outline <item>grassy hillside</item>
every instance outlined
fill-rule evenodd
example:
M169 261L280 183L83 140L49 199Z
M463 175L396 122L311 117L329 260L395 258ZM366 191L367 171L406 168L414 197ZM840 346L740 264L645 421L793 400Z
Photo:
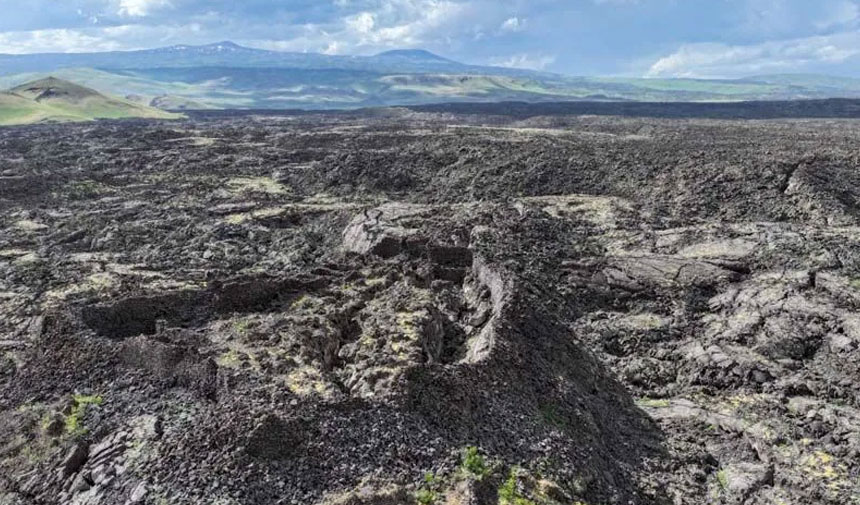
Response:
M835 77L804 75L774 75L732 80L665 79L583 77L566 77L546 74L525 76L443 72L393 73L335 69L303 69L224 67L183 67L106 70L83 68L67 68L53 72L57 77L119 96L129 97L136 104L169 110L186 109L285 109L290 108L313 109L349 108L392 105L414 105L451 102L544 101L589 100L675 102L731 102L751 100L778 100L815 99L835 97L860 98L860 80ZM0 89L41 78L44 74L27 74L0 76Z
M6 93L0 93L0 125L13 124L23 124L37 121L40 116L41 107L31 101L24 98Z
M46 122L87 121L99 119L144 118L175 119L182 116L122 99L106 96L94 90L63 80L51 77L19 85L0 95L0 125L16 125Z

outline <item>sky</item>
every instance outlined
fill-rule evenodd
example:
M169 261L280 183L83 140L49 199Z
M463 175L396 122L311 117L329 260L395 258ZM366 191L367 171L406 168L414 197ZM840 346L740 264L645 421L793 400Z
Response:
M0 53L79 52L152 48L180 44L202 44L229 40L246 46L286 51L368 55L391 49L421 48L461 62L535 69L571 75L725 78L777 73L819 73L860 77L860 0L0 0Z

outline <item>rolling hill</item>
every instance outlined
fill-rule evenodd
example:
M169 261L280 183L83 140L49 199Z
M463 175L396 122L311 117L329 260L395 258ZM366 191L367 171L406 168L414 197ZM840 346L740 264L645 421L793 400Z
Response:
M0 55L0 87L9 87L41 78L49 74L116 95L130 97L135 102L163 108L326 109L394 105L415 105L449 102L482 102L515 101L535 102L585 100L594 101L721 102L751 100L779 100L840 98L860 98L860 80L819 75L773 75L731 80L623 78L619 77L573 77L527 70L463 64L422 50L394 50L371 56L341 56L307 53L291 53L248 48L229 42L200 46L181 45L141 51L64 54Z
M45 122L88 121L97 119L150 118L171 119L182 116L143 105L137 104L127 100L106 96L92 89L65 80L49 77L20 85L0 94L0 125L15 125Z

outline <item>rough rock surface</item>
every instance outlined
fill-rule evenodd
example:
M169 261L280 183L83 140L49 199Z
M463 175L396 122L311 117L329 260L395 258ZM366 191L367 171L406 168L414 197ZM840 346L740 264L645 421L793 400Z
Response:
M390 111L376 113L220 118L166 124L145 122L0 129L0 504L423 504L860 504L860 134L857 121L713 121L564 117L520 119Z

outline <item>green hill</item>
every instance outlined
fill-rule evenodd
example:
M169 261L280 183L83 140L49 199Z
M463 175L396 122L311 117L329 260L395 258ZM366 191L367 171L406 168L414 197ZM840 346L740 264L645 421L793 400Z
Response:
M128 100L106 96L94 90L63 80L50 77L17 86L5 92L0 93L0 125L15 125L47 122L90 121L97 119L146 118L165 119L176 119L182 116L132 102Z

